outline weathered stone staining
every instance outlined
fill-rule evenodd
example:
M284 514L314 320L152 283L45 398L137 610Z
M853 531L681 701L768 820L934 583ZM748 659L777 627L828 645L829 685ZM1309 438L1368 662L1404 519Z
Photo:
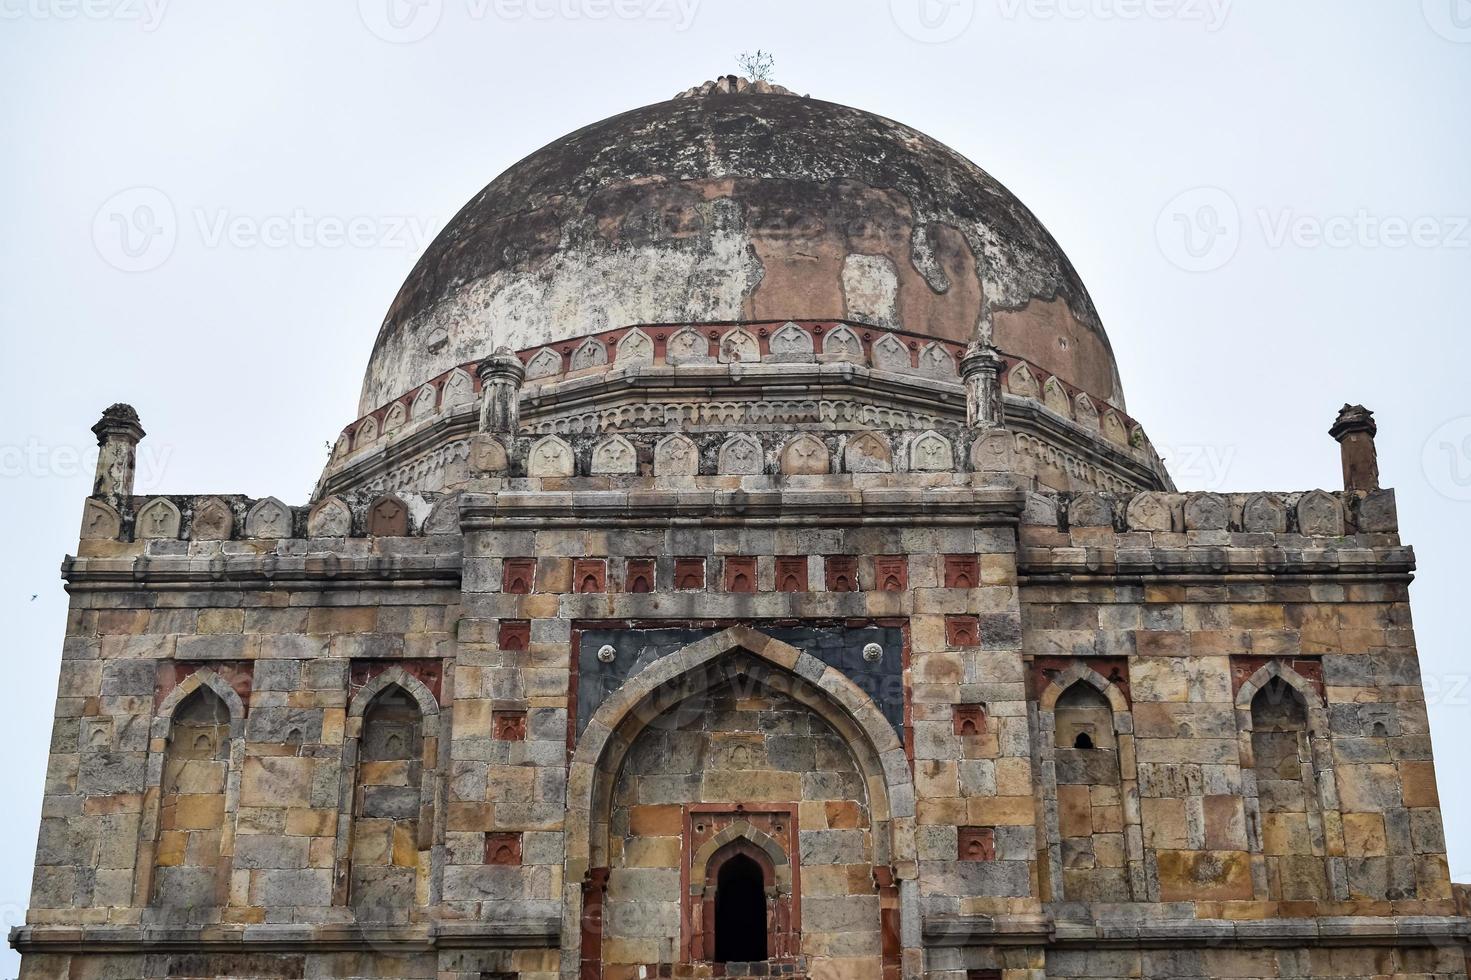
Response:
M909 468L915 472L940 472L953 470L955 464L952 444L948 439L933 431L929 431L919 434L910 446Z
M190 538L194 540L207 540L218 541L229 540L232 536L235 522L234 515L227 504L218 498L212 497L202 501L195 506L191 522Z
M859 432L849 437L844 448L844 470L849 473L885 473L892 470L892 451L887 441L873 432Z
M724 475L743 476L752 476L762 474L764 466L764 451L760 443L750 436L742 434L730 437L720 448L718 459L718 472Z
M267 498L254 505L245 516L245 531L248 536L254 538L292 538L292 511L282 503L274 498Z
M637 451L627 439L621 436L615 435L599 443L593 448L590 470L593 475L632 475L638 471L638 462Z
M602 343L593 338L589 338L574 350L571 360L571 370L578 371L602 366L607 364L608 360L607 349ZM537 376L544 376L545 372L538 372ZM560 368L560 359L556 367ZM558 373L554 370L548 373ZM551 353L549 350L542 353Z
M698 330L693 328L685 328L674 333L666 343L666 361L672 364L700 364L712 362L709 339Z
M121 531L121 518L116 509L104 501L90 497L84 504L80 539L85 540L110 540L118 538Z
M656 443L654 451L654 474L658 477L694 477L699 471L699 450L695 443L686 436L676 433L665 437Z
M550 348L544 348L535 354L527 363L525 372L527 380L536 380L549 377L554 377L562 372L562 356Z
M30 907L14 936L25 978L267 977L563 980L746 977L876 980L1465 977L1468 891L1451 884L1407 593L1415 556L1399 539L1394 491L1380 489L1372 412L1346 405L1330 433L1342 444L1343 490L1180 493L1122 399L1117 369L1083 284L1023 206L964 160L896 122L726 78L533 154L475 200L410 276L375 345L357 419L345 426L310 501L134 494L138 415L114 405L96 426L101 458L75 551L62 565L71 597Z
M726 332L720 341L720 352L718 360L722 363L755 363L761 361L759 341L749 331L742 329L736 329Z
M347 504L336 496L325 499L316 504L309 513L307 527L309 538L345 538L350 536L352 531L352 514Z
M135 526L137 537L147 539L177 539L181 524L181 516L177 506L165 498L160 497L149 501L137 511Z
M654 358L654 344L648 335L641 330L635 329L625 334L617 343L616 365L622 368L636 367L653 364Z
M772 360L777 362L788 361L803 361L812 360L815 354L813 337L794 322L788 322L773 333L770 338L768 344Z
M527 459L527 476L532 477L571 477L575 471L575 458L571 446L557 436L546 436L532 445Z
M781 473L788 475L822 475L829 472L830 466L828 448L822 441L809 434L803 434L790 442L783 448L780 461Z

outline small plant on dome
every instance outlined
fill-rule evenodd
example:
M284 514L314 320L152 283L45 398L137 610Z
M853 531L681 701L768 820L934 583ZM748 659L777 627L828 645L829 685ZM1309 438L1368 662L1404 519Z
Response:
M739 69L751 81L770 81L774 68L774 55L759 48L754 53L746 52L741 53L736 59Z

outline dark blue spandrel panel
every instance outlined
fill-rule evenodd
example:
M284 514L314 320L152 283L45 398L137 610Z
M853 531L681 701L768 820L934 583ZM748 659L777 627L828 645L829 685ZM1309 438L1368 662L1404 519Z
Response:
M797 648L840 671L873 700L900 738L904 740L903 631L896 627L798 626L756 627L760 632ZM622 629L590 629L581 631L578 652L578 688L576 726L579 737L598 707L630 678L659 659L726 628ZM885 653L877 663L870 663L862 653L869 643L878 643ZM611 663L604 663L596 654L607 644L617 652Z

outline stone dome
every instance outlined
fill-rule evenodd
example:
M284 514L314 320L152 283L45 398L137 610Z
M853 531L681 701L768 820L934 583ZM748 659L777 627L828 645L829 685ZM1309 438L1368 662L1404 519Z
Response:
M897 122L857 109L760 87L721 82L587 126L525 157L482 190L450 222L408 276L383 322L366 373L359 409L366 414L454 367L478 360L503 347L517 351L632 325L787 320L844 320L963 344L980 337L1122 410L1124 406L1115 360L1091 299L1066 256L1035 216L998 181L945 145Z

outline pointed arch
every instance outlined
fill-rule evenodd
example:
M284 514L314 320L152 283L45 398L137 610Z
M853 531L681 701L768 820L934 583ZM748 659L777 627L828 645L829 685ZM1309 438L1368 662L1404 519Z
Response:
M354 871L354 839L359 835L358 819L363 816L360 797L364 791L365 733L373 706L385 695L398 690L408 697L417 709L417 742L401 761L418 781L418 809L412 817L394 816L394 825L383 832L412 831L413 849L419 853L410 902L371 900L371 909L359 909L359 915L369 913L385 917L406 914L411 906L438 902L439 881L432 874L441 837L440 786L439 703L427 685L397 663L372 677L349 701L342 753L337 837L334 855L333 905L357 904L362 895L354 895L353 881L360 876ZM385 881L381 887L386 896L404 884Z
M1119 802L1122 824L1119 829L1123 839L1124 877L1129 895L1123 897L1136 901L1155 900L1145 868L1141 811L1133 736L1132 705L1122 688L1080 659L1053 676L1037 698L1034 745L1041 789L1046 800L1060 801L1064 793L1063 785L1079 785L1086 789L1087 804L1092 807L1091 782L1071 783L1060 776L1059 769L1078 760L1066 757L1078 753L1091 753L1101 748L1114 752ZM1058 712L1065 694L1079 687L1097 696L1110 710L1112 749L1100 745L1090 736L1084 744L1057 744ZM1045 877L1053 901L1068 898L1067 848L1078 848L1080 839L1064 832L1060 805L1044 807L1044 828L1047 840L1047 871ZM1097 887L1096 883L1082 882L1083 887ZM1117 888L1116 880L1102 887ZM1088 839L1096 838L1090 826Z
M439 705L432 691L421 681L399 665L393 665L376 675L363 686L351 700L347 714L349 718L361 718L374 699L389 686L402 687L418 704L427 726L432 718L437 729Z
M1260 668L1242 684L1236 696L1235 705L1239 713L1244 709L1248 715L1243 720L1238 714L1238 719L1246 722L1246 731L1250 730L1250 707L1257 694L1275 678L1280 680L1296 691L1303 698L1307 711L1311 728L1316 731L1322 731L1326 725L1326 708L1313 683L1286 664L1275 659Z
M180 708L202 690L223 704L228 718L227 745L221 754L224 767L221 782L219 838L212 878L212 906L195 906L192 914L199 915L225 904L233 861L235 818L239 802L239 778L244 753L246 709L243 699L217 671L201 667L179 682L159 703L150 725L150 745L133 885L134 905L168 918L177 912L153 910L160 861L174 858L161 852L160 843L166 808L165 778L170 765L171 748L178 751L172 738L175 718Z
M1237 690L1235 704L1248 842L1252 862L1253 886L1258 898L1271 898L1281 879L1271 874L1273 862L1321 862L1323 897L1341 901L1350 898L1342 816L1336 782L1326 706L1314 683L1282 661L1274 658L1254 672ZM1268 854L1268 822L1289 821L1295 818L1277 805L1282 794L1262 794L1263 768L1272 776L1281 769L1262 756L1272 744L1293 733L1257 732L1255 703L1274 683L1280 683L1302 700L1305 728L1296 734L1300 767L1294 781L1299 784L1305 810L1295 817L1304 820L1312 854ZM1306 875L1295 875L1293 881L1305 880Z
M152 723L152 736L167 739L169 726L178 707L183 701L202 687L209 688L225 705L229 714L232 738L243 736L246 710L243 701L235 690L220 674L209 668L200 668L178 683L159 704Z
M1078 661L1056 675L1039 697L1038 704L1042 710L1053 711L1059 698L1075 684L1084 683L1097 691L1107 700L1115 715L1115 728L1116 732L1120 715L1131 715L1131 705L1118 687L1085 663Z
M614 787L626 758L639 734L689 699L738 678L752 679L806 706L829 724L852 752L864 781L874 835L875 867L900 879L899 890L913 894L915 793L910 765L900 738L872 700L843 673L803 651L749 627L736 626L706 637L658 660L632 676L597 709L578 740L569 768L566 835L567 849L564 914L564 963L582 963L582 945L600 937L584 923L584 904L591 918L600 914L609 861L609 837ZM903 936L919 937L919 922L906 920ZM904 917L915 917L917 905L910 900L901 904Z

